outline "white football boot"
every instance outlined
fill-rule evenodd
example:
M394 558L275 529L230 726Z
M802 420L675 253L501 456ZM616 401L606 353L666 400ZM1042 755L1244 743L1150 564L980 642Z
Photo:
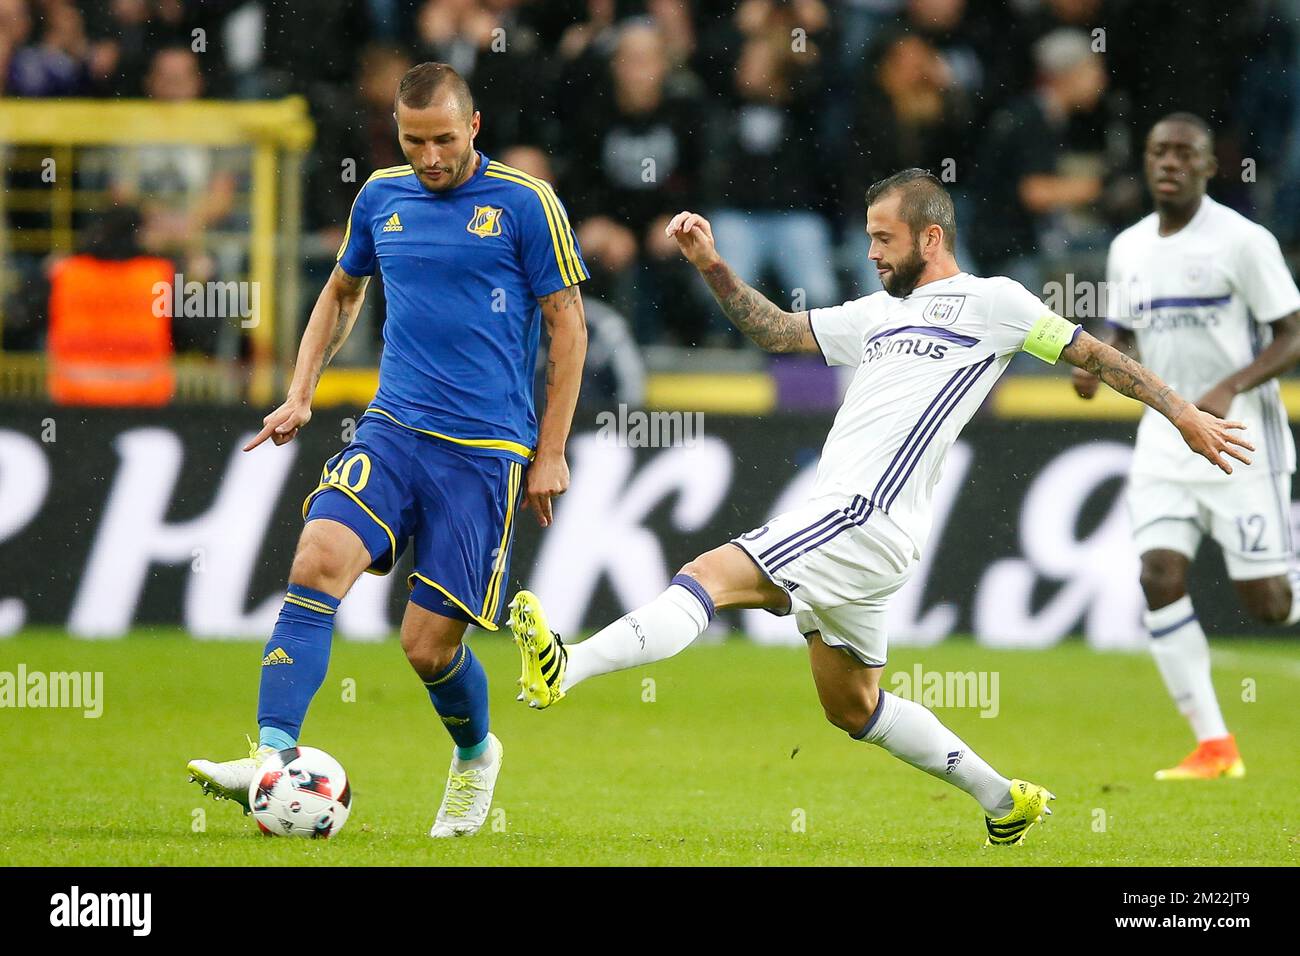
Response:
M190 782L198 782L205 794L210 794L217 800L226 799L235 801L242 806L245 812L249 812L249 789L258 769L268 756L276 752L273 747L256 745L247 737L250 749L248 757L222 762L199 759L191 760L187 766Z
M472 761L463 762L456 757L454 748L445 794L429 836L436 838L471 836L478 832L486 821L492 801L494 789L502 762L503 748L498 738L489 732L488 746L483 755ZM483 763L483 757L488 757L487 763Z

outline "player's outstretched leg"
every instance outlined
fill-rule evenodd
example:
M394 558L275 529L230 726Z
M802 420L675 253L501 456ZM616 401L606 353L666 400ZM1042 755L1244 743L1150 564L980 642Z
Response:
M570 688L589 677L657 661L678 654L706 629L716 610L710 596L698 582L687 574L678 574L668 589L648 604L629 613L581 643L567 646L547 624L539 599L529 591L520 591L510 605L510 625L521 654L520 698L534 708L543 709L563 698Z
M1169 694L1190 726L1197 740L1197 747L1176 766L1155 771L1156 780L1189 780L1244 776L1245 770L1232 735L1228 732L1212 682L1209 645L1185 586L1188 558L1170 549L1151 549L1142 554L1142 586L1150 609L1144 614L1144 623L1150 636L1150 650Z
M673 656L691 644L708 626L718 608L737 607L784 607L789 599L766 578L740 548L726 544L699 557L682 568L665 591L649 603L621 617L582 642L566 645L548 625L538 597L530 592L521 590L510 604L510 626L522 654L521 699L534 708L545 708L563 698L573 686L591 677L650 663Z
M305 525L290 574L290 581L278 620L263 651L258 712L259 740L246 757L220 762L197 758L186 765L191 780L217 799L230 799L248 810L248 790L257 769L269 754L295 745L311 699L324 680L328 664L335 615L340 598L370 562L370 556L360 538L349 528L334 521L316 520Z
M476 834L487 820L504 752L500 741L489 729L488 683L486 672L463 638L467 622L430 609L443 607L442 594L418 579L400 629L403 648L411 665L424 683L435 710L454 742L444 795L429 835L436 838L466 836Z
M583 642L567 646L548 625L539 599L529 591L520 591L510 605L510 625L521 654L520 698L539 710L561 700L570 688L589 677L661 660L679 653L706 629L716 610L708 592L693 578L685 573L676 575L667 589L650 603L627 614Z
M869 666L842 647L827 646L818 630L807 633L814 682L828 720L855 739L875 744L900 759L969 793L984 809L988 845L1020 844L1029 830L1051 812L1046 803L1055 796L1041 786L1003 777L925 707L879 689L879 681L883 666Z

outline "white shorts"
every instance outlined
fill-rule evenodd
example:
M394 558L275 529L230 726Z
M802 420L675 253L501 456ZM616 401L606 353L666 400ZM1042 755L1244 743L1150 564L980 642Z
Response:
M1204 482L1183 482L1145 475L1130 476L1126 497L1135 542L1139 554L1155 549L1169 549L1193 559L1203 535L1210 534L1221 548L1230 579L1242 581L1288 574L1292 562L1290 474L1243 475L1239 472L1226 481Z
M761 527L733 539L774 583L789 595L797 627L805 636L817 630L826 645L843 647L868 666L884 666L887 658L887 635L885 625L887 599L905 583L915 567L915 559L903 555L911 551L910 545L899 542L891 523L881 515L872 516L865 497L834 495L815 499L802 507L776 516Z

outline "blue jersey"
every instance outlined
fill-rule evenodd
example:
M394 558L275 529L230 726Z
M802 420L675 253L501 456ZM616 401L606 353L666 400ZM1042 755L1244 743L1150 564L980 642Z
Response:
M338 257L339 268L353 277L373 275L377 263L383 278L387 307L377 395L366 412L454 443L470 452L529 460L538 434L532 386L541 326L539 298L589 278L564 208L549 184L479 153L476 171L462 185L439 193L424 188L409 164L375 171L356 195Z

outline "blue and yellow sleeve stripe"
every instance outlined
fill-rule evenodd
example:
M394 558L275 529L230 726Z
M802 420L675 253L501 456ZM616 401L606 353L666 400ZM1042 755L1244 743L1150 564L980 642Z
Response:
M566 285L574 285L590 277L576 251L576 244L568 218L550 184L529 175L520 170L492 160L485 171L485 176L518 184L532 190L540 200L546 219L552 242L559 274Z
M345 226L345 232L340 246L336 255L336 263L342 259L348 247L351 236L352 222L356 204L367 185L375 180L389 178L396 178L413 174L413 168L408 164L379 169L372 173L358 191L349 212Z

